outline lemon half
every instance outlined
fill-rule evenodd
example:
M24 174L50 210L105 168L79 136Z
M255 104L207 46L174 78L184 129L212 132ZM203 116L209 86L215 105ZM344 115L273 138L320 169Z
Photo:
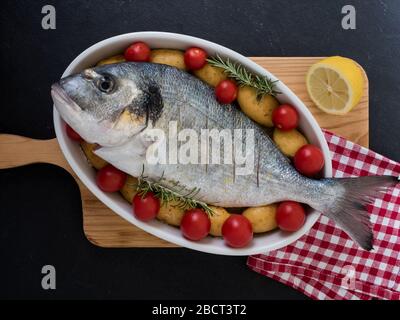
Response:
M338 56L334 56L322 60L311 66L306 76L306 83L308 92L312 100L320 109L329 114L342 115L350 111L354 106L358 104L363 94L364 78L361 69L356 62L348 58Z

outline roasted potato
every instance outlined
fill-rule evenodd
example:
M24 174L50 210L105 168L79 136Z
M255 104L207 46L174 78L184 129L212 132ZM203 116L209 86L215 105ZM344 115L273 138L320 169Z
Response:
M224 73L223 69L216 67L210 65L210 64L206 63L202 68L193 71L194 75L196 76L208 84L214 87L215 87L222 81L227 79L227 75Z
M214 214L210 215L211 227L209 233L210 234L214 236L221 236L222 234L222 226L225 221L230 215L224 208L220 207L215 207L211 206L209 207L213 210Z
M136 186L138 181L135 177L128 175L124 185L121 189L120 192L125 199L129 202L132 203L132 201L137 192L136 191Z
M298 149L304 145L308 143L304 135L299 132L299 131L295 129L287 131L283 131L275 128L273 134L273 139L276 144L281 151L286 155L290 157L293 157Z
M167 49L156 49L151 51L150 58L150 62L155 63L164 64L168 65L173 66L179 69L186 70L186 66L184 60L184 54L183 52L179 50Z
M96 146L96 144L92 144L85 141L81 141L81 147L89 162L94 168L98 170L102 168L108 164L107 162L93 153L93 151Z
M250 118L256 122L262 125L269 127L273 127L272 116L272 112L279 104L278 100L274 97L270 95L265 95L258 99L256 89L249 86L244 86L239 88L238 93L237 99L240 106L243 112Z
M245 216L250 222L252 226L254 233L261 233L273 230L273 229L277 228L276 218L276 213L277 205L272 204L265 206L248 208L243 212L243 216Z
M173 202L169 202L171 203L161 205L159 212L157 216L157 219L171 225L178 226L180 226L181 221L183 216L185 212L185 210L184 210L178 206L178 203Z
M120 54L120 55L111 56L111 57L104 59L98 62L97 65L98 66L109 64L117 63L126 61L123 55Z

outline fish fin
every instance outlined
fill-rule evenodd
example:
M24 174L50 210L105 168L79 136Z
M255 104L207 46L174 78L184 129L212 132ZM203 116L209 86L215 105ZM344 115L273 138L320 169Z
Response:
M393 187L399 182L399 178L391 176L366 176L355 178L346 178L332 179L335 185L339 184L345 190L332 202L333 204L329 208L325 208L322 213L332 219L355 241L363 248L369 251L373 249L373 237L372 226L370 220L370 215L366 209L366 205L372 203L379 193L384 193L388 188Z
M96 155L114 166L119 169L133 176L138 177L142 169L145 159L147 147L144 145L140 136L136 135L130 140L124 144L116 146L108 147L102 146L93 151Z
M144 165L148 171L151 169L152 172L158 171L163 167L157 164L163 163L165 154L161 151L164 151L166 147L163 143L165 141L164 132L159 129L153 129L147 128L147 129L136 135L124 144L110 147L100 147L93 151L95 154L117 168L131 175L136 177L140 176ZM161 167L157 171L157 167Z

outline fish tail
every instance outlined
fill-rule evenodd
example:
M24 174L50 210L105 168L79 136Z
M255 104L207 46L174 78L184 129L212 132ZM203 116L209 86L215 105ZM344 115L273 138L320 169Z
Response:
M372 203L379 194L387 191L387 188L393 187L399 182L399 178L391 176L366 176L355 178L348 178L326 179L335 190L341 190L341 192L337 192L335 197L328 207L315 208L333 220L355 241L364 249L370 251L373 247L373 239L372 226L370 220L370 215L366 209L366 205Z

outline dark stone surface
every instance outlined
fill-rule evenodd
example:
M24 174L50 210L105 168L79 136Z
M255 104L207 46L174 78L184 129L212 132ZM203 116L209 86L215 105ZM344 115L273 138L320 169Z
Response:
M2 100L0 122L0 132L16 134L45 139L54 137L51 102L49 91L50 84L57 80L72 59L91 44L108 37L127 32L150 30L168 31L193 35L214 41L249 56L306 56L343 55L357 60L367 71L370 82L370 144L372 149L395 160L400 161L399 134L400 107L398 97L400 86L400 67L398 61L400 53L400 2L395 0L369 1L350 1L357 9L357 29L345 31L341 27L341 9L348 1L309 0L301 1L57 1L10 1L3 1L0 21L1 41ZM0 171L0 298L137 298L286 299L304 299L303 294L246 269L245 258L216 256L180 249L101 249L90 244L83 235L79 191L72 178L65 171L49 165L34 165L21 168ZM45 291L41 289L41 267L46 264L56 265L57 273L57 290ZM51 3L57 9L57 30L44 31L41 27L41 6Z

